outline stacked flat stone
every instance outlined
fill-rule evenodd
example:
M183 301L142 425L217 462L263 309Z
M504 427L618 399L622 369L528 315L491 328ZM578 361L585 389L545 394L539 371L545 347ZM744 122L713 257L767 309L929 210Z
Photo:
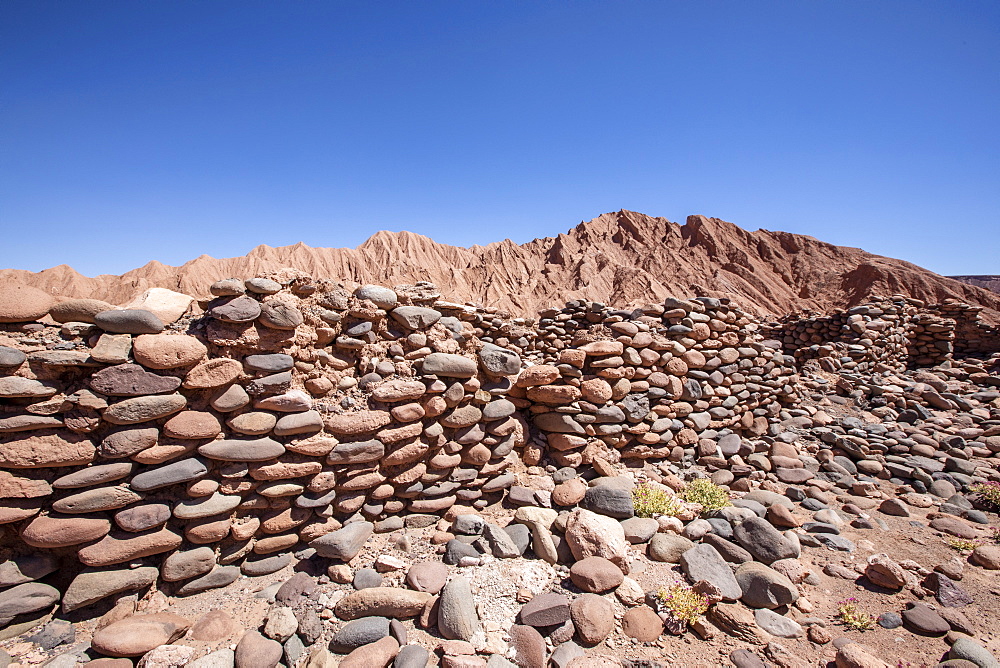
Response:
M905 366L909 342L907 336L907 319L916 307L902 296L894 296L825 315L802 317L788 316L777 323L770 323L765 329L768 335L780 342L784 350L795 358L797 364L802 365L815 359L820 368L830 373L842 370L861 373L877 370L899 369Z
M909 321L907 349L910 365L916 367L924 367L936 365L946 360L952 359L954 352L955 333L956 321L931 312L914 314Z
M974 355L988 355L993 353L1000 352L1000 326L991 326L980 321L982 307L974 306L952 299L948 299L939 304L931 305L927 309L935 311L943 318L954 321L954 346L956 354L961 356Z
M294 271L214 283L200 316L185 315L192 298L172 292L121 310L91 299L59 303L52 317L62 325L4 325L6 330L38 332L22 349L0 348L0 523L19 552L58 561L71 583L57 594L66 612L158 581L170 593L183 595L227 585L241 574L261 575L288 563L272 558L307 544L323 556L346 560L372 531L398 528L404 514L443 514L456 504L482 508L507 496L518 506L526 501L511 491L514 465L546 463L572 468L625 459L692 460L721 473L734 490L746 490L767 468L753 456L768 444L746 439L763 436L797 398L797 369L778 343L765 340L755 319L723 299L695 298L622 311L581 299L542 313L537 324L487 308L442 301L433 285L348 287ZM841 328L872 340L870 363L898 353L895 311L882 307L846 313Z
M517 405L531 413L546 455L560 466L590 465L596 456L612 462L625 458L681 460L684 456L728 468L736 452L722 452L717 440L739 450L739 434L760 435L767 429L768 418L778 414L781 404L796 399L792 361L762 339L752 318L723 299L699 298L691 300L668 299L664 303L630 311L613 310L599 303L574 300L563 309L543 312L538 326L546 363L528 368L518 378L510 396Z
M821 369L828 372L844 371L862 373L878 370L930 367L957 357L988 355L1000 351L1000 328L980 322L981 308L950 299L940 304L928 304L899 294L888 297L875 297L872 302L846 310L838 310L830 314L801 316L790 315L764 326L765 334L780 342L787 355L792 355L799 366L815 360Z

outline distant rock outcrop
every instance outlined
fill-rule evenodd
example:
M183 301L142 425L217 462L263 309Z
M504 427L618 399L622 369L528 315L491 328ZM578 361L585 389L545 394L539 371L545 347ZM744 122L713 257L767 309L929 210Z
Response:
M971 285L989 290L1000 294L1000 275L963 275L961 276L949 276L949 278Z
M622 209L582 223L566 233L518 245L509 240L466 248L445 245L411 232L378 232L355 249L313 248L301 243L284 247L259 246L243 257L216 259L204 255L175 268L154 261L120 276L85 277L64 264L36 273L10 269L0 271L0 282L29 284L53 295L94 298L122 305L151 287L162 287L207 298L210 283L226 276L254 276L288 266L315 276L360 283L396 284L430 280L450 296L521 314L533 314L538 308L581 297L621 306L658 302L668 295L700 295L732 298L736 304L759 314L782 314L806 309L825 310L859 304L872 295L900 293L933 303L953 298L984 307L984 320L1000 320L1000 296L985 289L947 278L904 261L878 256L859 249L835 246L807 236L763 230L752 232L716 218L690 215L684 225Z

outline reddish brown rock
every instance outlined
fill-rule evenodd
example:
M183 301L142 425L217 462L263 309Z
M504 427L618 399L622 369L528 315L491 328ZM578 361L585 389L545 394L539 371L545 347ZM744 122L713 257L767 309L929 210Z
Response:
M44 548L53 548L73 546L85 544L103 537L110 531L111 526L109 520L98 517L70 517L58 515L44 515L31 520L24 528L21 533L21 539L30 546Z
M126 533L122 534L108 535L92 545L82 548L78 553L79 562L89 566L104 566L121 563L134 559L164 553L179 547L183 540L182 536L165 528L159 530L141 534Z
M222 610L211 610L200 617L192 626L190 632L190 637L195 640L206 642L218 642L231 636L240 628L235 620L226 612Z
M144 334L136 337L133 342L133 354L136 361L144 366L154 369L169 369L191 365L203 358L207 352L205 345L192 336L167 334Z
M514 648L515 654L514 662L521 668L545 668L546 648L544 639L537 630L530 626L514 624L508 632L511 639L510 645Z
M585 645L591 646L601 643L614 630L615 620L614 606L607 598L590 593L585 593L576 598L572 603L570 608L571 618L580 641Z
M377 641L364 645L352 651L340 661L339 668L386 668L392 662L399 650L399 642L391 636L387 636Z
M607 559L595 556L590 556L574 563L570 570L570 576L573 583L583 591L593 593L603 593L621 585L625 576L619 567Z
M587 485L581 478L575 478L558 484L552 492L552 500L556 505L564 507L571 507L576 505L583 499L587 489Z
M30 322L44 316L55 303L55 299L49 294L36 288L19 283L6 282L0 292L0 323Z
M543 386L548 385L556 381L561 377L561 373L557 367L550 365L534 365L522 370L516 380L516 386L524 388Z
M136 615L112 623L98 630L94 635L91 643L94 649L103 654L114 657L137 657L160 645L167 644L184 634L190 624L186 620L170 613L160 613L151 615Z
M235 668L274 668L281 660L283 651L280 643L265 637L255 630L250 630L244 634L237 645L235 653Z
M0 440L0 467L14 469L27 469L49 467L82 465L93 461L97 449L86 436L69 432L58 432L47 430L33 432L27 436L13 435Z
M389 412L376 410L368 410L328 416L324 420L326 428L330 433L340 436L353 436L369 434L391 423L391 416Z
M243 373L242 364L237 360L222 358L218 358L202 362L189 371L183 381L183 387L190 389L202 389L219 387L229 384L238 378Z
M622 629L625 634L642 642L651 642L657 639L663 630L663 622L653 610L646 606L638 606L627 611L622 619Z
M100 300L83 298L84 299L71 299L59 302L49 309L49 316L58 323L75 322L95 323L94 319L97 314L115 307L111 304Z
M108 396L136 397L171 392L177 389L181 383L179 378L168 376L163 376L149 371L136 364L120 364L102 369L93 374L90 380L90 386L95 391Z
M0 470L0 499L26 499L43 497L51 494L53 488L44 480L19 476Z
M165 435L181 439L206 439L213 438L221 432L221 424L216 416L208 412L187 410L178 413L169 419L162 427Z

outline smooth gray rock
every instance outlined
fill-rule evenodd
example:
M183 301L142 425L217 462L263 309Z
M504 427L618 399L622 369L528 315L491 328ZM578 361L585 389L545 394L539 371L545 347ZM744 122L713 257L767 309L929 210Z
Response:
M247 291L257 294L268 295L277 293L282 289L282 285L276 281L267 278L259 277L254 277L244 281L244 286Z
M477 374L478 367L475 361L460 355L445 353L432 353L423 359L422 372L448 378L472 378Z
M523 555L531 543L531 532L529 527L523 524L513 523L503 527L503 531L511 538L518 551L518 555Z
M498 558L515 558L523 554L523 549L518 546L508 533L498 526L490 523L486 523L483 529L482 535L488 544L493 555Z
M19 350L5 346L0 346L0 368L11 369L19 366L27 360L27 355Z
M195 458L189 458L161 466L135 475L130 482L132 489L142 492L161 488L198 479L206 475L208 470L203 462Z
M784 638L795 638L802 635L802 626L795 621L766 608L759 608L754 611L755 622L763 629L772 635Z
M177 596L185 596L216 588L227 586L240 577L240 569L236 566L216 566L212 571L202 576L187 582L175 592Z
M244 360L244 363L250 370L271 373L275 373L290 370L294 365L294 358L290 355L279 353L271 354L259 354L247 356Z
M336 531L324 535L310 542L309 547L316 549L318 555L325 558L336 559L347 562L354 558L361 550L374 531L374 525L370 522L353 522Z
M49 553L31 553L17 556L0 564L0 587L9 587L26 583L39 579L57 570L59 562L55 556Z
M425 668L429 658L429 653L426 649L419 645L412 644L403 646L393 661L392 668Z
M511 376L519 373L521 368L521 359L519 355L512 351L487 343L479 352L479 362L482 369L490 376Z
M262 555L247 559L240 564L241 571L245 576L256 577L266 575L276 572L287 566L291 562L292 556L289 552L269 555Z
M151 584L157 579L159 572L156 567L140 567L132 569L126 568L101 569L87 568L75 577L63 595L62 610L68 612L84 607L114 594L138 590Z
M734 574L742 593L740 598L748 607L773 609L783 605L789 605L798 599L798 591L794 584L784 575L759 562L748 562L739 566Z
M370 284L361 286L355 290L354 295L356 298L373 302L378 307L384 309L390 309L396 306L398 302L398 296L391 288Z
M390 316L398 323L409 330L424 330L430 328L441 319L442 315L440 312L429 308L413 306L401 306L394 309L390 312Z
M438 627L442 636L447 639L470 640L480 626L480 622L469 580L462 576L456 576L445 585L441 592L439 601Z
M609 485L596 485L588 488L582 501L581 506L593 512L620 519L626 519L634 516L634 505L631 490Z
M331 651L344 654L364 645L377 641L389 635L390 622L389 618L378 616L370 616L356 619L347 623L338 631L334 635L329 644Z
M669 533L657 533L650 540L647 549L647 554L651 560L669 563L679 563L681 555L692 549L695 545L692 541L680 535Z
M236 439L223 439L199 446L198 452L205 457L215 460L243 462L259 462L274 459L284 454L285 449L282 444L268 437L260 438Z
M284 330L293 330L304 321L304 317L301 311L292 305L280 302L262 303L260 315L257 320L258 323L273 329Z
M246 295L242 295L234 298L223 304L214 307L210 309L209 314L212 317L226 322L235 323L241 323L250 322L256 319L261 313L261 303L252 297Z
M368 588L379 587L383 585L383 577L376 570L369 568L362 568L355 572L352 584L355 590L359 590Z
M724 601L737 601L743 594L741 587L728 564L713 546L705 544L699 544L683 553L680 557L680 562L682 569L691 582L702 580L708 581L720 590Z
M948 653L948 659L963 659L971 662L982 668L1000 668L1000 661L991 652L975 641L969 638L964 637L960 637L952 646Z
M139 309L125 309L123 310L110 310L101 312L95 315L94 320L96 325L107 332L116 333L124 333L136 335L145 334L155 334L164 330L164 323L150 311Z
M632 517L621 522L626 538L632 544L640 544L648 542L656 535L659 529L659 524L654 518Z
M0 625L4 625L10 622L16 616L44 610L54 605L60 598L60 592L52 586L35 582L28 582L0 591Z
M757 517L745 520L733 530L733 535L737 543L753 555L758 561L769 564L780 559L797 557L797 552L794 546L776 529L767 520Z

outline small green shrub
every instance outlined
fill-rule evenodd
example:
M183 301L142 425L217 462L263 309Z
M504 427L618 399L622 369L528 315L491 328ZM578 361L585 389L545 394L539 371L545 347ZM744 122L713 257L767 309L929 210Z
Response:
M678 581L668 586L661 587L657 594L661 609L669 613L674 619L687 625L695 624L709 608L709 599L705 595L695 592L691 587Z
M852 597L838 603L837 619L846 626L855 630L862 631L870 630L876 626L877 621L875 617L859 609L857 605L858 601L856 598Z
M948 546L961 553L970 552L983 543L981 540L975 539L949 538L947 541Z
M681 502L674 496L665 491L644 483L632 490L633 503L636 516L643 517L652 517L657 515L674 516L681 512L682 508Z
M688 483L680 493L680 497L686 502L699 504L703 507L702 515L707 514L713 511L732 505L727 491L706 478L698 478Z
M981 502L995 510L1000 510L1000 483L992 481L975 484L970 486L969 490L976 495Z

